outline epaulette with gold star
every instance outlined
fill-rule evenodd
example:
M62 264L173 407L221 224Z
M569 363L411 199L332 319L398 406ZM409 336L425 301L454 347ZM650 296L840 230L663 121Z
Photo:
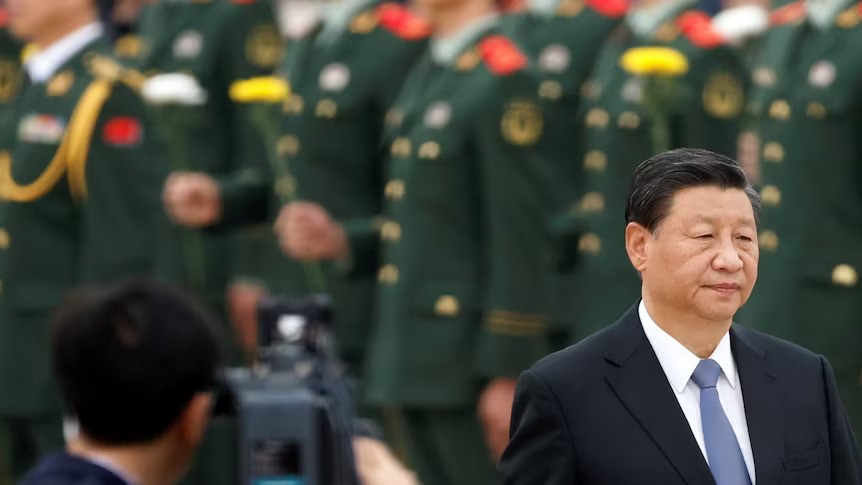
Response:
M589 8L606 17L615 19L623 17L628 12L630 5L629 0L588 0L587 4Z
M526 67L528 63L527 58L511 40L504 36L500 35L490 35L479 42L478 47L479 56L485 63L490 71L499 75L507 75L518 71Z
M806 8L803 0L797 1L773 10L769 15L769 24L773 27L779 26L802 20L806 14Z
M404 6L399 4L390 2L382 4L376 9L374 13L380 26L389 31L398 37L407 40L419 40L430 36L431 32L430 24L424 19Z
M705 13L700 11L693 10L682 14L678 18L676 23L682 35L688 39L695 46L704 49L712 49L725 44L725 39L723 35L713 27L711 18Z

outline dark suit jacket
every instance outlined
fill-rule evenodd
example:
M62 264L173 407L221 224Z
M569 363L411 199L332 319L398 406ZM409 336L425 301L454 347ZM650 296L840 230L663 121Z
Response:
M612 326L575 345L545 358L521 375L515 398L511 429L511 441L499 465L504 485L714 485L714 480L660 364L642 328L636 305ZM730 332L732 351L738 368L755 465L757 485L862 485L862 461L856 441L836 390L832 369L824 358L792 344L734 324Z
M18 485L130 485L122 479L107 469L67 453L63 452L47 456L32 470L24 478Z

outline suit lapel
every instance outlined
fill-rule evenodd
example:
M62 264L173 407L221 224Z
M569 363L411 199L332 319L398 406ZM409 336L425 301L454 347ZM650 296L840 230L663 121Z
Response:
M611 369L606 378L616 394L667 458L687 485L714 485L714 480L670 385L659 362L642 329L636 305L616 324L617 342L605 355Z
M780 396L775 375L771 370L765 352L750 339L750 331L735 325L731 331L731 345L741 383L745 412L754 459L756 479L758 484L777 483L782 470L783 440L782 429L778 420L780 413L774 412L779 405Z

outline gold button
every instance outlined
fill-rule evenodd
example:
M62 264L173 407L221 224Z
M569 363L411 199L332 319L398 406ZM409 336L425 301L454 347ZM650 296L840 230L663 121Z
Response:
M592 108L588 113L585 119L585 124L589 127L601 129L606 127L609 120L609 116L608 112L603 109L599 108Z
M601 250L601 242L600 238L596 235L592 233L587 233L580 238L578 242L578 248L579 252L583 252L593 254L598 254Z
M289 156L293 156L297 154L299 150L300 143L298 138L294 135L285 135L278 140L277 147L278 153L283 156L285 155Z
M399 272L397 267L391 264L387 264L380 268L378 275L378 282L385 284L393 284L397 283L399 276Z
M454 317L458 315L460 311L460 307L458 299L450 295L442 295L436 302L434 308L435 315L445 317Z
M319 101L316 107L315 111L315 115L320 118L324 118L331 119L335 117L337 112L337 107L336 103L332 100L328 99L324 99Z
M291 95L284 101L282 107L284 112L288 114L302 114L304 106L304 102L302 97L298 95Z
M776 251L779 244L779 239L777 235L774 231L770 230L764 230L759 234L758 239L759 247L767 251L772 252Z
M826 115L826 107L822 103L816 102L812 102L807 105L806 109L806 113L810 118L819 119L823 119Z
M281 175L276 181L276 193L285 198L292 198L295 196L296 188L296 181L292 176L288 175Z
M607 166L607 158L605 154L600 151L594 150L587 153L584 160L584 165L585 169L600 172L605 170Z
M400 200L403 198L405 191L405 185L403 181L399 180L390 180L386 185L384 191L386 198L392 200Z
M780 190L776 187L772 185L767 185L762 188L760 193L762 201L765 205L776 207L780 205L782 196Z
M775 163L779 163L784 160L785 154L783 147L780 143L775 142L771 142L764 145L763 152L763 156L765 161Z
M384 121L386 125L395 127L400 125L403 121L404 117L403 111L393 108L387 111Z
M402 158L409 158L411 151L411 144L409 139L402 137L398 137L392 144L391 148L391 152L392 156Z
M769 110L770 117L776 119L784 121L790 118L791 113L791 109L789 103L785 100L776 100L771 103Z
M400 240L401 236L401 228L399 224L395 222L391 221L386 221L381 227L380 232L382 240L390 242L396 242Z
M430 141L424 143L419 147L418 156L420 158L433 160L438 158L440 154L440 145L436 142Z
M858 279L858 275L856 270L851 266L847 264L839 264L833 269L832 278L833 283L840 286L851 287L856 286Z
M583 196L576 206L576 212L579 214L592 214L601 213L604 209L605 203L603 195L597 192L589 192Z
M637 129L640 125L640 120L639 116L635 113L630 111L625 111L619 116L618 121L618 127L625 129Z
M10 237L7 230L0 228L0 250L4 250L9 248L11 241Z
M561 85L555 81L544 81L540 84L538 92L540 97L551 100L556 100L562 97L563 90Z

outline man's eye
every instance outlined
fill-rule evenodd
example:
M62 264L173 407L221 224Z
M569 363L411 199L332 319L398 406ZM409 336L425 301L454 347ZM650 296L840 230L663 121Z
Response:
M711 234L704 234L697 236L697 239L713 239L713 235Z
M747 242L752 242L753 240L752 238L748 236L741 235L736 238Z

